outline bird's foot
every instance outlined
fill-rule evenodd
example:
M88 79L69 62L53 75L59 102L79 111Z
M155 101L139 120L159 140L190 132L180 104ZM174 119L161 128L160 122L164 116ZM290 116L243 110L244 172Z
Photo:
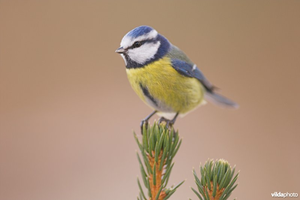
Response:
M148 120L156 113L158 112L156 110L151 113L151 114L141 121L140 128L141 126L141 133L143 136L143 130L144 124L147 131L148 126Z
M166 128L168 128L168 129L172 127L175 122L174 120L170 120L163 117L162 116L159 120L159 124L163 123L161 122L166 122Z
M144 124L147 131L148 126L148 120L145 120L145 119L141 121L140 125L141 131L141 135L143 135L143 130Z

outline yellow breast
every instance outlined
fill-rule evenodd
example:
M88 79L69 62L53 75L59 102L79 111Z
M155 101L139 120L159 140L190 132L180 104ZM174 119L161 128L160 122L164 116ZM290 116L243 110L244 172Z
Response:
M165 57L161 59L141 68L136 68L126 69L128 78L131 85L134 90L143 101L155 109L162 112L176 112L185 113L191 110L201 103L203 99L204 95L204 90L201 84L197 79L184 76L178 73L171 65L170 58ZM148 102L141 87L147 88L151 96L156 100L158 105L154 106Z

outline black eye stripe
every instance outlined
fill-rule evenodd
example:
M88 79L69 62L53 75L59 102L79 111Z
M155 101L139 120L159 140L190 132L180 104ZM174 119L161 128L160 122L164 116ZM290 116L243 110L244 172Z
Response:
M128 48L130 49L137 48L144 44L146 41L136 41L136 43L135 41L131 47Z
M131 49L137 48L141 46L146 43L153 43L156 41L153 39L149 39L149 40L135 41L131 46L126 48L126 50ZM139 43L138 45L136 44Z
M140 47L142 45L142 41L137 41L131 46L134 48Z
M155 39L149 39L151 40L146 40L138 41L134 42L129 48L128 46L128 49L132 49L137 48L141 46L145 43L151 43L152 42L153 44L154 40Z

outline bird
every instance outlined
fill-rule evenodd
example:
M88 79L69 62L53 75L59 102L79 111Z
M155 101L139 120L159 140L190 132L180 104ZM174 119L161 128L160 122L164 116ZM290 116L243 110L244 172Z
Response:
M152 108L153 112L141 121L140 126L142 131L144 124L148 127L148 122L151 117L156 114L160 115L159 123L165 122L167 127L173 126L179 114L180 115L185 115L199 106L205 104L207 100L218 105L237 109L239 105L233 101L217 93L217 89L203 74L197 66L187 56L184 52L170 42L167 38L160 34L152 27L143 25L135 28L128 32L122 39L119 47L115 52L121 55L125 63L127 76L132 88L136 93L146 104Z

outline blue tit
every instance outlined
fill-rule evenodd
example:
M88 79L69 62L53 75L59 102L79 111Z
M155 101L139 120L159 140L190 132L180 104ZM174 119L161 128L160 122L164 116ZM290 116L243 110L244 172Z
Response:
M205 99L222 106L237 108L238 104L216 93L215 88L192 61L177 47L171 44L164 36L160 34L154 29L148 26L139 26L126 34L121 41L120 47L115 51L121 55L125 62L127 75L130 83L133 89L142 100L154 110L154 111L141 122L141 129L144 124L148 124L148 120L156 113L161 116L159 122L165 121L168 126L173 126L178 115L183 115L194 109L198 106L206 103Z

